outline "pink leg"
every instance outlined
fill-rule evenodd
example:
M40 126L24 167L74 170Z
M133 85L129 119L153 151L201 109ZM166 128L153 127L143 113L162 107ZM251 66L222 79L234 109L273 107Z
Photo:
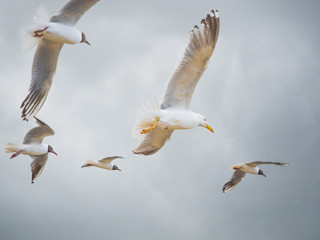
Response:
M42 33L47 29L49 28L47 27L43 28L45 29L39 30L34 31L34 35L32 36L37 37L41 37L44 35Z
M13 154L12 155L10 159L14 158L15 157L16 157L21 154L22 150L19 151Z

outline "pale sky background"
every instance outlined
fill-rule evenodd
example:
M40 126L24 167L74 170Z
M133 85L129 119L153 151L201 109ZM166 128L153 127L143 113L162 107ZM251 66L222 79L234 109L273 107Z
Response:
M1 153L0 184L0 239L48 240L65 239L140 239L168 240L219 239L259 240L282 239L319 239L320 165L320 110L320 47L320 1L285 1L279 0L261 1L253 0L155 1L101 0L82 17L77 26L86 36L91 45L65 45L61 52L55 77L47 100L37 116L53 128L56 134L45 139L58 153L58 157L51 154L43 172L35 184L31 184L30 157L22 155L10 161L10 154ZM203 114L214 129L214 134L203 128L175 132L170 141L156 154L146 157L131 154L131 150L138 146L139 142L131 137L131 130L140 107L147 101L155 97L160 100L170 77L179 63L189 40L189 32L212 9L219 9L221 18L220 34L217 45L207 70L196 88L191 105L193 111ZM30 82L32 60L35 49L25 52L21 50L22 31L32 24L32 19L40 3L45 3L53 14L67 2L63 0L1 1L0 16L0 69L1 93L0 144L3 149L7 142L21 143L27 131L35 126L35 121L22 122L20 104L27 94ZM290 163L289 167L261 166L267 177L248 175L235 189L222 194L222 187L230 178L233 171L228 168L233 164L253 161L277 161ZM94 168L81 169L81 165L88 159L98 159L114 155L121 155L129 158L114 161L123 171L110 171Z

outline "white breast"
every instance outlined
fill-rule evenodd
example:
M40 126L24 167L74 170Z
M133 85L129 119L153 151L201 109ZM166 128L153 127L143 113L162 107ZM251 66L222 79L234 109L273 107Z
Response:
M26 145L23 145L22 148L23 154L34 155L40 155L44 154L48 152L48 145L46 144L30 144Z
M249 165L244 165L241 169L241 171L248 173L254 174L258 174L259 170L259 168L255 167L247 166Z
M97 167L105 169L112 170L113 166L111 163L104 163L98 162L94 165Z
M44 38L46 38L50 40L69 44L74 44L79 43L82 39L82 33L78 30L72 26L70 26L58 23L49 22L48 25L47 23L48 28L44 33Z
M159 124L161 127L168 127L171 129L188 129L196 127L199 123L195 122L194 113L190 111L186 111L184 110L178 111L175 109L174 111L166 110L161 110L161 112Z

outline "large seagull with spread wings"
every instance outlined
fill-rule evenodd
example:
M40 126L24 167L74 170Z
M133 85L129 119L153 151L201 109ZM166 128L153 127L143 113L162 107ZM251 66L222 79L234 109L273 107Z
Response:
M138 138L143 138L141 144L132 152L136 154L150 155L156 153L170 138L174 130L179 129L190 129L199 126L205 127L213 133L213 129L208 125L207 120L203 115L191 111L190 106L191 99L195 88L200 78L206 69L216 44L219 32L219 16L218 11L212 11L212 13L207 15L201 22L200 28L196 25L191 32L190 40L181 62L171 79L168 85L161 105L157 104L145 109L141 113L137 120L133 129L133 137Z

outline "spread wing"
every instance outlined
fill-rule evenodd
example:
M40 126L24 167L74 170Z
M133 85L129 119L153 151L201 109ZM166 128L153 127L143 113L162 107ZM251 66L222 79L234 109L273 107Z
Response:
M258 161L254 161L256 162L246 163L246 165L253 167L255 167L259 165L266 164L271 164L276 165L285 166L289 165L287 163L273 162L268 162Z
M75 25L85 12L98 2L100 0L71 0L57 13L51 17L50 21L53 22L61 22L65 24L71 25Z
M115 159L120 158L124 158L120 156L113 156L111 157L107 157L101 160L99 160L99 162L104 163L110 163Z
M23 144L38 143L42 143L43 138L47 136L54 135L55 133L49 126L40 120L35 117L36 121L39 126L35 127L28 131L24 138Z
M191 33L189 44L184 54L182 61L173 75L167 87L164 97L163 103L161 104L161 108L164 109L171 107L185 108L189 109L192 96L195 88L201 76L206 69L216 44L219 32L219 18L218 11L212 11L212 15L208 14L206 18L201 21L201 29L196 25Z
M132 152L136 154L151 155L155 153L160 149L161 149L164 144L169 140L174 130L170 130L161 128L159 127L155 127L152 131L147 134L144 139L140 144L134 151Z
M238 185L244 177L245 177L246 173L240 170L235 170L232 176L232 177L229 182L226 183L223 187L223 192L225 192L229 191Z
M63 44L45 39L43 38L40 42L35 54L33 61L32 70L32 78L29 90L29 94L21 104L20 108L23 108L22 112L22 116L23 120L28 120L33 118L41 108L46 99L51 86L53 75L55 74L57 63L58 57Z
M48 153L41 155L30 155L33 159L33 161L31 163L32 179L31 183L35 183L34 182L41 174L48 159Z

